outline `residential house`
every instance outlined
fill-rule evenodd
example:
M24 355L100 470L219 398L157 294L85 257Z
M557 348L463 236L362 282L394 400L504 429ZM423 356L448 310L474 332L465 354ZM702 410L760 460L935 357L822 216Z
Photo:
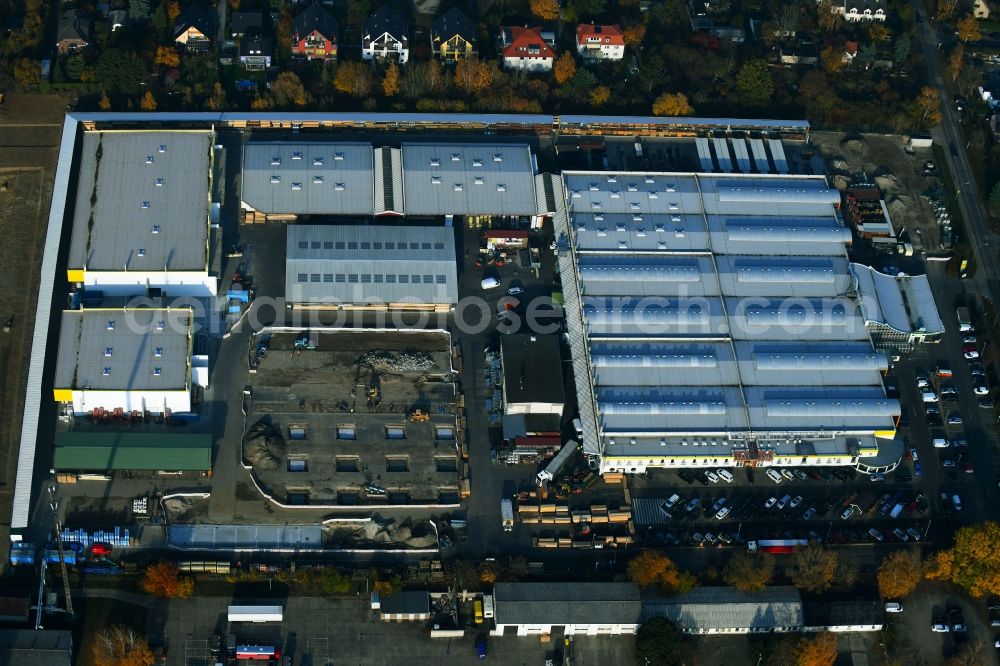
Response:
M125 27L127 23L128 13L126 9L114 9L109 11L108 18L109 26L111 31L114 32Z
M873 21L880 21L884 22L886 19L886 0L844 0L843 11L845 20L850 22Z
M779 58L782 65L797 65L814 66L818 64L819 54L815 44L810 42L804 42L794 47L781 47L779 50Z
M509 26L500 28L499 39L499 45L502 56L502 63L506 69L534 72L548 72L552 70L555 58L555 52L552 46L541 36L541 28L532 28L516 26Z
M576 32L576 47L579 54L584 58L590 60L620 60L624 58L625 45L622 32L618 25L578 24Z
M476 28L474 23L457 8L453 7L433 21L431 32L431 48L442 61L451 62L477 54L476 41Z
M338 25L336 19L317 2L312 4L303 11L296 15L293 22L291 54L295 58L331 60L337 60L338 36Z
M973 16L978 19L988 19L991 13L991 9L987 0L974 0L973 5Z
M263 15L259 12L233 12L230 18L230 37L233 39L239 39L247 35L258 35L262 34L263 22Z
M554 629L567 636L578 635L623 635L634 634L640 625L643 605L639 589L635 584L615 582L517 583L495 583L494 594L496 635L550 635Z
M852 40L850 40L845 43L844 49L843 62L850 63L857 57L859 49L859 42Z
M388 5L383 5L374 11L364 22L362 34L362 59L368 61L378 59L395 58L401 64L407 63L409 55L409 44L408 27L404 18Z
M239 60L247 71L263 71L271 65L272 47L272 41L270 37L261 35L259 31L244 36L240 41L239 48Z
M214 32L213 30L216 12L196 4L191 4L186 7L174 21L174 40L176 44L182 47L189 53L204 53L211 50Z
M57 51L60 55L73 54L80 52L87 48L91 39L92 23L90 19L79 10L65 10L59 18L57 37Z

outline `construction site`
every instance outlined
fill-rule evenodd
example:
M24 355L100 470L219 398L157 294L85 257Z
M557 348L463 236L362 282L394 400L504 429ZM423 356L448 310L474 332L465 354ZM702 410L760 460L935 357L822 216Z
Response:
M244 390L245 429L242 458L262 493L278 504L291 506L376 508L403 505L440 506L457 505L468 484L461 481L463 436L458 417L462 402L454 381L451 335L444 331L393 331L358 329L323 330L266 329L252 337L249 353L250 383Z

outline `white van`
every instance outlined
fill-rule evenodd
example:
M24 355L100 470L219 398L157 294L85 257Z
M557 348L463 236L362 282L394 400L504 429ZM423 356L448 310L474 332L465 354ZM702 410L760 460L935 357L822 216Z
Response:
M718 469L717 472L718 477L728 483L733 483L734 479L733 475L727 470L723 469Z
M922 399L924 403L937 403L939 400L937 395L932 391L923 391L922 394ZM485 279L484 282L485 285Z
M933 448L948 448L950 445L947 439L938 437L932 439Z
M768 469L766 472L767 477L771 479L774 483L779 484L782 482L783 478L776 470L772 469Z
M666 509L670 509L674 507L681 499L681 495L674 493L664 502L664 506Z
M484 277L481 282L481 288L484 290L488 290L500 287L500 282L497 278L493 277Z

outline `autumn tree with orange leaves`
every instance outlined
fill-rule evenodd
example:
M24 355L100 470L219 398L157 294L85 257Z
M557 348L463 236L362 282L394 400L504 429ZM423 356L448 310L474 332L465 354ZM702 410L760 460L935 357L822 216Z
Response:
M878 569L877 580L880 593L883 598L890 599L900 599L909 595L923 578L923 564L919 553L912 551L896 551L889 554Z
M576 73L577 68L575 59L570 52L565 52L555 61L554 68L554 78L556 83L561 85L571 80Z
M654 115L661 116L688 116L694 114L694 109L690 104L687 97L681 93L662 93L653 103L652 110Z
M371 69L368 65L355 61L346 61L338 64L334 81L334 87L337 91L357 97L366 97L371 93L372 79Z
M183 598L190 597L194 590L194 581L190 578L180 576L177 565L170 562L163 562L148 566L140 585L143 591L153 596L165 598Z
M644 41L646 34L646 26L642 24L629 24L623 30L623 40L627 46L637 47Z
M630 560L627 566L627 571L629 579L640 587L645 588L655 585L659 587L661 592L666 594L687 592L695 586L696 580L691 574L680 571L674 562L660 552L653 550L644 550Z
M93 663L97 666L151 666L154 662L154 656L145 638L130 628L119 625L100 630L93 643L92 653Z
M812 639L804 638L799 641L794 650L796 666L832 666L837 658L837 638L833 633L824 632Z
M386 97L390 97L395 95L399 92L400 78L398 65L394 62L390 61L386 68L382 81L383 92Z
M972 15L968 15L959 20L956 25L956 29L960 40L964 43L972 42L976 42L983 38L980 30L978 20Z
M993 595L1000 595L1000 523L989 521L982 524L963 527L956 532L954 545L950 548L936 553L925 565L925 577L930 580L946 580L962 587L971 595L978 598Z
M156 65L160 65L168 67L178 67L180 64L180 56L173 48L166 46L158 46L156 50L155 59L154 61Z
M532 15L542 20L547 21L556 20L559 16L560 9L558 0L529 0L529 5Z
M455 87L468 94L477 94L485 90L493 83L494 71L490 64L480 61L478 57L472 56L458 61L455 67L454 78Z

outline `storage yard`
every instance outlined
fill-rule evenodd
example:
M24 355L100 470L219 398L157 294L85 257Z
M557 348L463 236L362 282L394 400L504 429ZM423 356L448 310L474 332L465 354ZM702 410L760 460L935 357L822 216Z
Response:
M318 505L457 504L459 489L458 433L456 429L456 391L452 376L450 336L442 331L387 332L342 330L335 332L263 332L254 338L251 363L255 366L249 390L243 457L264 491L282 503Z

